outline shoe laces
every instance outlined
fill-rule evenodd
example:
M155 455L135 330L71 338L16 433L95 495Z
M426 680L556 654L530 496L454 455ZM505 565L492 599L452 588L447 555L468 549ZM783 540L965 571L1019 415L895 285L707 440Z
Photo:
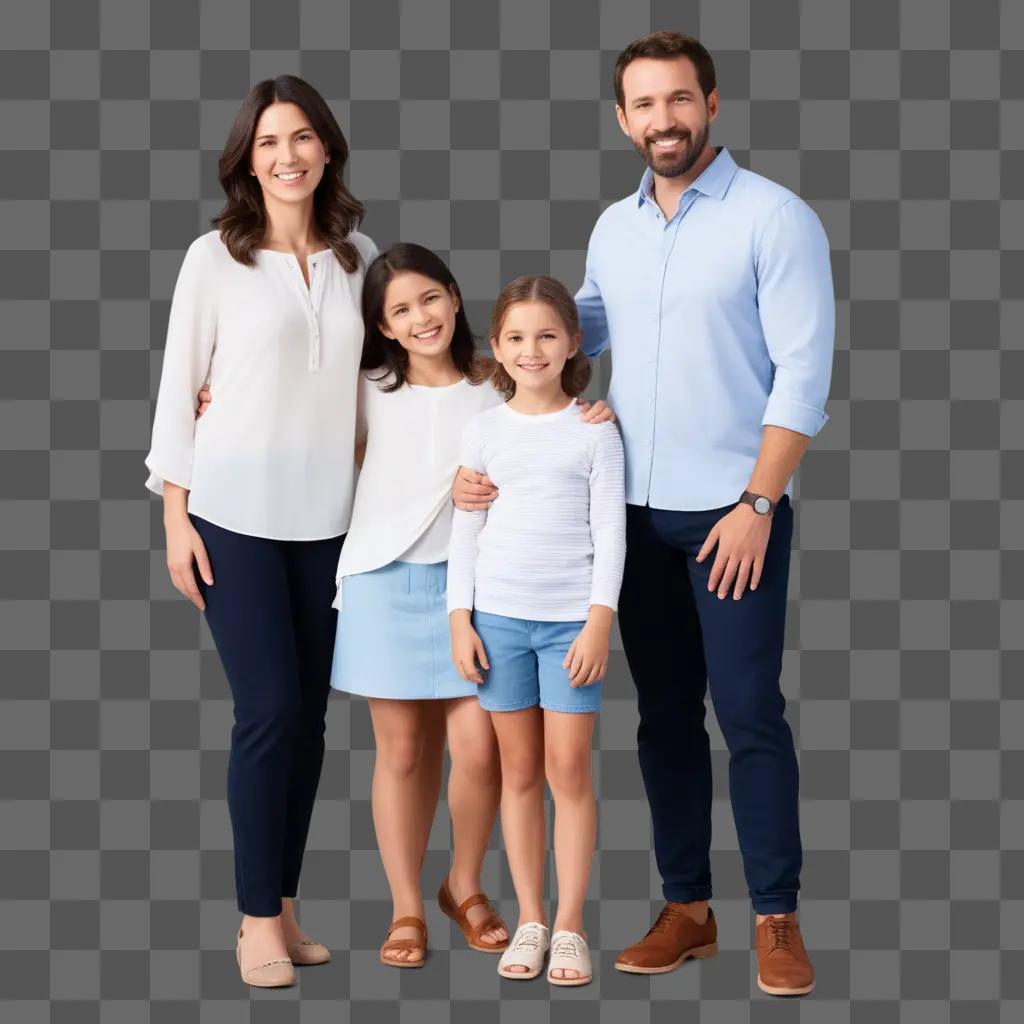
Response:
M649 930L648 935L658 932L667 931L680 917L684 916L684 911L680 908L667 903L662 909L656 921Z
M513 938L512 948L516 950L524 949L531 950L539 949L542 933L541 925L529 923L520 927L516 932Z
M793 951L793 923L791 919L769 917L768 922L771 939L769 952L779 949Z
M558 956L569 957L575 959L581 959L581 951L577 934L572 932L565 932L558 935L553 944L551 950L553 956Z

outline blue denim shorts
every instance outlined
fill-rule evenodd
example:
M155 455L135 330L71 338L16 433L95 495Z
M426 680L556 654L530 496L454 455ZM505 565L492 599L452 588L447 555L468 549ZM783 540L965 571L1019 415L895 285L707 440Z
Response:
M601 682L579 687L570 686L568 669L563 668L563 661L572 643L584 625L584 621L554 622L517 619L474 610L473 624L483 644L490 667L484 674L485 682L477 688L480 704L485 710L497 712L520 710L538 705L547 710L574 713L594 713L600 709Z

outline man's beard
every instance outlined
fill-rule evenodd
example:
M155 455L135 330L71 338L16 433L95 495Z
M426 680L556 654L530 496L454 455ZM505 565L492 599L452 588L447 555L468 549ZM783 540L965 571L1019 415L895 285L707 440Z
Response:
M642 144L634 143L636 150L655 174L668 178L673 178L684 174L691 169L705 148L709 135L709 125L706 121L695 138L688 130L660 133L653 138L669 138L679 136L682 141L682 152L677 158L670 159L658 151L651 139Z

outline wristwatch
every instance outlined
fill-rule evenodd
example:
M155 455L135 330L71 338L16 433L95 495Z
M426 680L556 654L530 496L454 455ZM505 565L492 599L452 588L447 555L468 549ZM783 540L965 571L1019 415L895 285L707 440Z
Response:
M773 503L769 498L763 495L759 495L749 491L744 491L739 498L739 502L749 504L757 514L762 515L771 516L775 509L777 503Z

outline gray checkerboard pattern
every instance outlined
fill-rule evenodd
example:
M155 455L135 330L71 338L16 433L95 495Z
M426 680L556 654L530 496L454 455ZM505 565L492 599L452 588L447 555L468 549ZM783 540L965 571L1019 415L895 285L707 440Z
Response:
M118 1022L609 1021L1004 1022L1024 1019L1024 119L1024 5L1017 0L302 0L66 0L1 2L0 15L0 713L0 1018L13 1024ZM712 135L744 164L798 190L821 215L831 240L840 325L829 421L802 469L784 686L801 752L805 862L802 920L820 977L815 995L795 1004L763 997L755 986L751 920L727 797L725 744L715 732L715 882L722 951L717 958L653 980L614 972L615 953L643 933L659 903L647 812L635 755L635 706L622 652L615 655L594 754L601 798L600 840L587 914L598 978L582 990L499 981L492 960L465 950L432 904L429 968L407 973L380 967L375 954L390 913L367 801L373 748L365 703L335 696L329 707L329 750L303 878L303 921L337 952L331 966L306 970L294 990L250 993L239 983L230 946L236 916L223 782L231 712L224 679L206 627L167 582L160 510L141 485L169 297L184 248L220 207L215 161L238 102L253 81L288 71L305 76L328 97L353 146L350 183L369 208L365 229L382 247L398 239L421 241L450 259L478 331L501 284L519 272L551 272L576 287L590 227L602 208L635 188L643 166L614 124L610 75L616 53L633 37L667 26L699 35L716 56L724 108ZM442 806L424 869L429 893L447 867L451 836ZM512 913L512 890L496 834L484 881Z

